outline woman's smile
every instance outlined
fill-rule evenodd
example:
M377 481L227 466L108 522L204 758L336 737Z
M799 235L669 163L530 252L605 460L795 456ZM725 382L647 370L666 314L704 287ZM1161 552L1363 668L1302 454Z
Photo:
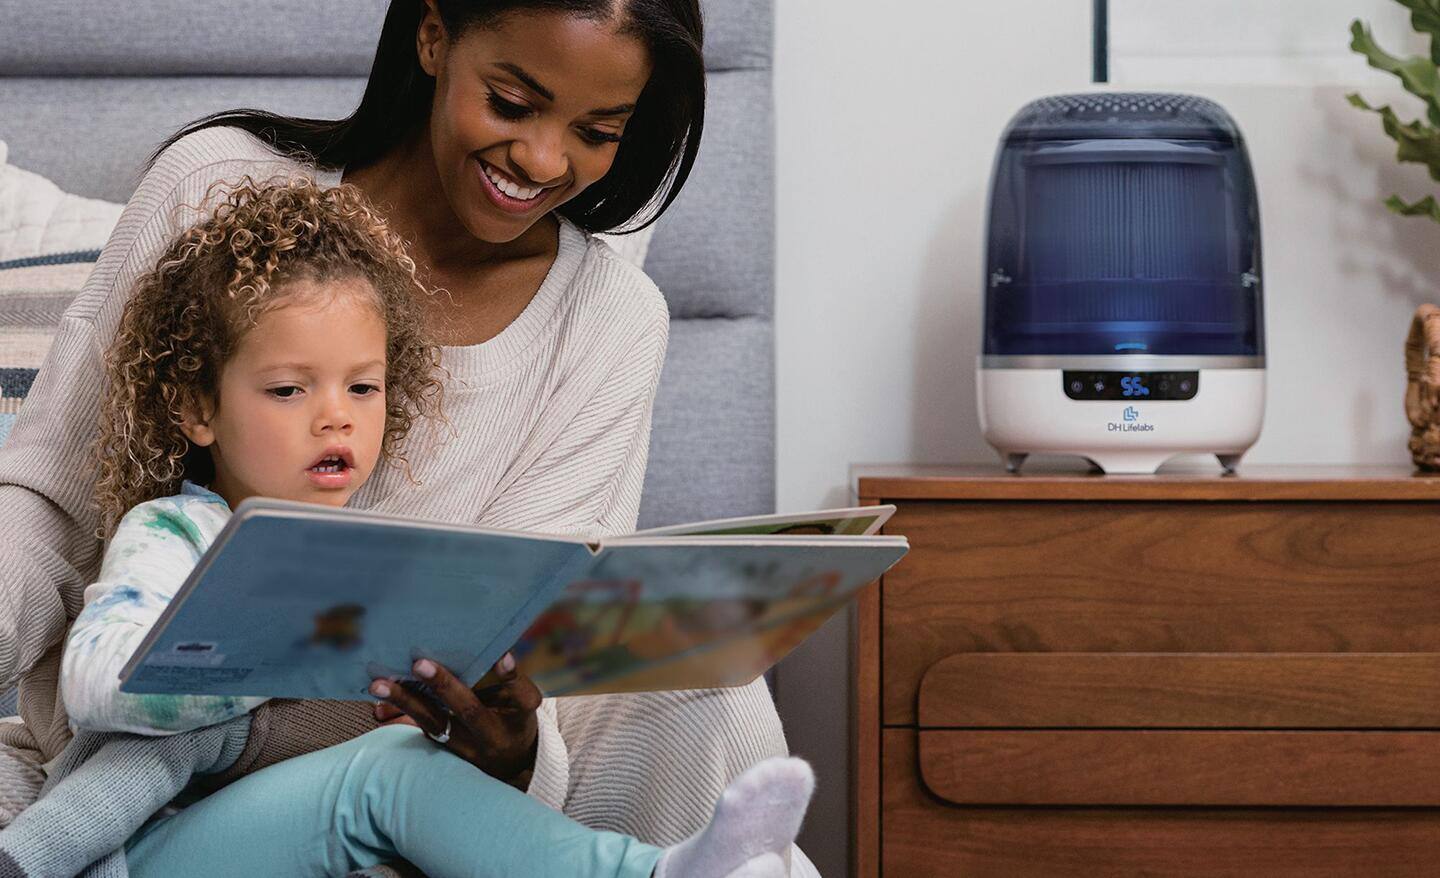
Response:
M549 202L553 193L559 190L561 186L539 187L523 187L510 177L477 157L476 161L482 188L495 206L508 213L515 214L526 214L536 210Z

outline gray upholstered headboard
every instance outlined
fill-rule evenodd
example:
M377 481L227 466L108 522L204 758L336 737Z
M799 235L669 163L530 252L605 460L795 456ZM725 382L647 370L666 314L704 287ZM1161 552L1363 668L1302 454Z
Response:
M123 202L134 187L137 171L158 143L184 123L209 112L246 105L300 115L335 117L348 114L360 98L387 0L151 0L138 4L91 0L53 0L43 6L6 2L0 11L0 139L8 142L10 163L45 175L70 192ZM705 0L709 97L703 146L688 186L657 227L645 268L667 297L673 319L670 346L654 417L652 445L641 515L642 526L771 510L774 502L773 161L771 74L772 0Z

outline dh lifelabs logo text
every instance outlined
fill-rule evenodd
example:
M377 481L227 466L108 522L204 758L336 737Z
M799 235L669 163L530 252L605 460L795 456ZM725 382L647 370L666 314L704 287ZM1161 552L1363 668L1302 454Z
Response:
M1122 413L1122 423L1110 422L1107 426L1110 432L1151 432L1155 429L1153 424L1141 422L1138 410L1132 406L1127 406Z

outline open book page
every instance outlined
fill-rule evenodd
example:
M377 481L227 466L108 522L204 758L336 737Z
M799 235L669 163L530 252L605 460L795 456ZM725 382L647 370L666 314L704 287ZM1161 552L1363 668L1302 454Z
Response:
M260 497L244 500L237 509L225 532L251 517L282 518L300 521L332 521L344 524L367 523L430 531L473 533L515 537L544 541L553 541L579 545L587 542L584 538L570 535L489 527L350 507L337 507ZM223 531L217 542L227 537Z
M726 519L654 528L636 532L635 537L733 535L793 535L802 536L825 535L869 536L877 533L895 511L894 505L873 506L826 510L795 514L777 514Z
M323 507L265 502L241 506L124 669L121 690L138 693L365 699L373 677L408 680L414 659L431 657L472 685L512 646L522 667L548 695L733 685L752 681L906 553L909 544L900 536L671 535L626 537L595 547L581 540L438 524Z
M908 550L903 537L833 538L806 541L758 542L741 537L688 542L659 539L608 546L583 578L568 584L556 602L526 631L513 650L520 668L547 696L728 686L746 684L772 666L847 603L855 591L878 578Z

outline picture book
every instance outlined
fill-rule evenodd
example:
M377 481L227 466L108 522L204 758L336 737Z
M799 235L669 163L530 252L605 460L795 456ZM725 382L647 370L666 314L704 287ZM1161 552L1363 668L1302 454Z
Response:
M411 679L410 666L422 656L439 662L475 686L507 650L546 696L745 685L767 670L908 551L905 537L878 533L895 508L882 506L730 519L647 530L597 541L432 522L349 509L253 498L242 503L121 673L122 692L367 700L372 678Z

